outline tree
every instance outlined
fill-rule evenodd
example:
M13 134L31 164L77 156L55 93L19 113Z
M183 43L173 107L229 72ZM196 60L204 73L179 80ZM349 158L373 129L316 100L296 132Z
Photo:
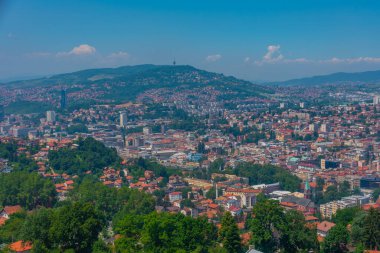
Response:
M204 154L206 150L205 151L205 146L204 142L199 142L197 148L197 152L203 154Z
M368 213L364 220L364 230L363 239L365 244L369 249L373 249L380 248L380 211L376 209L372 208L371 208Z
M348 230L347 229L344 225L340 224L337 225L331 228L322 245L322 251L325 253L339 253L348 252L347 245L350 239Z
M121 236L115 243L117 252L153 252L157 253L176 252L207 252L208 248L214 248L217 237L217 230L215 226L204 218L200 218L196 219L179 214L159 213L153 212L149 214L127 215L115 225L115 231Z
M51 242L49 236L49 230L51 226L53 210L51 209L42 208L42 209L37 210L32 213L28 215L22 227L21 233L23 241L30 241L34 243L36 242L44 247L48 248L51 247Z
M100 173L104 167L113 165L118 166L121 160L117 153L115 149L106 147L103 143L94 139L90 137L85 139L79 139L77 143L75 143L79 146L75 149L71 148L63 148L56 151L49 151L48 157L50 164L55 170L68 173L69 174L84 174L88 169L95 173Z
M278 237L276 238L275 234L278 234L279 229L284 221L284 214L283 210L279 205L277 201L271 200L266 200L258 202L253 209L254 218L251 223L252 237L252 242L258 250L261 250L265 252L274 252L278 248L279 244Z
M351 223L361 210L360 208L356 207L351 207L347 208L339 209L336 213L333 218L333 221L337 224L341 224L345 226L346 226Z
M232 253L238 253L242 251L241 239L240 238L238 228L236 222L234 218L231 214L230 212L226 212L223 216L221 222L221 228L219 234L220 241L222 242L223 246L223 248L227 250L227 252Z
M308 227L306 225L305 219L302 213L294 210L291 210L285 213L285 218L284 222L281 227L280 232L280 246L283 250L283 252L287 252L291 253L295 252L308 251L312 249L317 249L318 244L316 230Z
M6 243L10 243L22 239L21 235L21 231L22 227L27 215L26 212L19 212L21 213L16 213L12 215L11 215L10 219L6 221L4 225L0 226L0 244Z
M372 197L374 201L377 201L379 199L380 193L380 188L378 188L374 190L372 194Z
M359 212L353 220L352 222L351 233L352 241L357 244L360 243L364 244L364 239L363 241L365 231L364 226L365 219L367 215L367 213L363 212Z
M93 244L98 239L98 235L102 228L101 216L96 211L94 206L88 203L78 203L80 202L72 204L71 203L56 210L52 218L52 224L50 228L50 239L54 242L54 246L64 250L69 249L73 249L78 252L90 252Z
M4 206L7 205L20 205L25 208L30 210L35 208L38 206L52 207L56 202L56 192L55 187L51 180L45 179L36 173L30 173L23 171L17 171L12 173L4 174L0 174L0 205Z

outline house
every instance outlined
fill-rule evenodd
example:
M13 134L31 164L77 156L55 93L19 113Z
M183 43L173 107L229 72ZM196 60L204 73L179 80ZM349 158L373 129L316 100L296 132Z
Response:
M170 193L169 194L169 201L172 202L176 201L177 200L182 200L182 193L180 192L172 192Z
M5 206L0 212L0 217L2 217L6 219L9 219L12 214L19 212L23 209L22 208L20 205L17 205L13 206Z
M0 227L4 225L7 219L3 217L0 217Z
M322 237L326 237L331 228L335 226L336 224L331 222L325 221L322 222L317 225L317 234Z
M15 242L9 245L9 248L11 252L24 253L26 253L31 252L32 248L33 248L31 243L29 242L25 242L20 240L20 241Z
M284 204L288 205L290 209L294 209L306 214L310 215L315 213L316 210L314 202L309 199L304 198L300 198L290 195L286 195L288 196L284 196L281 198L281 202L280 204L284 206Z
M241 214L242 213L242 209L234 206L231 206L228 210L231 214L232 216L236 216Z

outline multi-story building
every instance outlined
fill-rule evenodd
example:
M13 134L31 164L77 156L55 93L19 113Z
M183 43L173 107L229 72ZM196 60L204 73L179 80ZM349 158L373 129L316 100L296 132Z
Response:
M119 126L121 127L125 127L127 124L127 114L125 112L121 112L120 115L120 119Z
M380 96L378 95L377 95L373 97L373 104L376 105L380 104Z
M359 206L369 203L370 199L370 195L361 196L357 195L353 195L351 196L345 197L341 200L328 202L328 203L320 205L320 211L322 218L326 218L330 219L335 215L338 210L350 207Z
M51 123L56 121L56 115L55 111L47 111L46 114L46 118L47 122Z

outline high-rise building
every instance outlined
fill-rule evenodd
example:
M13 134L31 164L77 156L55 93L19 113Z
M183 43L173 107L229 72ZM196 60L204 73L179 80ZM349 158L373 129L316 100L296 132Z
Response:
M0 122L4 120L5 113L4 112L4 106L2 105L0 105Z
M379 105L380 103L380 96L378 95L377 95L373 97L373 104L375 105Z
M320 129L320 131L324 133L329 132L329 125L324 123L325 124L321 124Z
M66 107L66 91L62 89L61 92L60 103L60 107L61 109L65 109Z
M47 110L46 115L47 122L55 122L56 120L56 115L55 111L48 111Z
M125 127L127 124L127 114L125 112L121 112L120 115L120 119L119 126L121 127Z

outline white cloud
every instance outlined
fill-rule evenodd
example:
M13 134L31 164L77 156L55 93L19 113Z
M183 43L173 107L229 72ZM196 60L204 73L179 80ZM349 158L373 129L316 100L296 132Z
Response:
M206 57L206 61L209 62L214 62L219 61L222 57L222 55L218 54L214 54L216 55L210 55Z
M249 57L245 57L244 59L244 63L249 63L251 60L251 58Z
M57 53L57 56L61 56L76 55L91 55L95 53L96 53L96 48L87 44L81 44L81 45L74 47L71 51L67 52L61 52Z
M327 60L323 60L319 62L322 63L326 63L337 64L344 63L348 64L361 63L380 63L380 58L378 57L366 57L348 58L340 58L334 57L332 58Z
M125 59L129 58L130 54L129 56L129 53L121 51L117 52L115 52L110 54L109 56L108 54L108 58L117 59Z
M267 52L263 57L263 61L266 62L275 62L280 61L285 57L281 54L280 49L280 45L269 45L267 48Z
M312 61L305 58L298 58L294 59L284 59L283 62L288 63L305 63L312 62Z

